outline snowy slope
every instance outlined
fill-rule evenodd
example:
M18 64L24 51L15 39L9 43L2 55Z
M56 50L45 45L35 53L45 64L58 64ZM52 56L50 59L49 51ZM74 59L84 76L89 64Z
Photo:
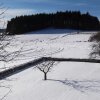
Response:
M51 72L48 73L48 80L46 81L43 80L43 73L36 69L32 68L26 70L10 77L5 80L0 81L0 98L4 97L3 98L3 100L74 100L100 100L100 68L99 64L91 63L68 62L61 62L54 66ZM33 34L29 35L24 35L16 36L14 40L18 47L20 46L21 47L24 43L24 47L23 49L25 52L22 52L25 54L26 60L13 61L12 65L18 63L18 64L43 56L62 57L69 58L67 57L82 58L88 58L91 50L91 43L87 42L90 36L90 34L70 34L72 35L64 34L57 34L53 35L49 34L35 35L37 34L31 35ZM23 58L25 58L22 56L20 56L16 59ZM25 51L30 48L31 50L29 51ZM28 59L30 55L32 58ZM11 65L11 62L8 64Z

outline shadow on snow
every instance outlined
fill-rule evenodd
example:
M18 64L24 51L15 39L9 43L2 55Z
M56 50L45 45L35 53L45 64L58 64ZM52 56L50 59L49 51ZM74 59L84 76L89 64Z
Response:
M100 92L100 81L88 80L78 81L80 80L67 80L69 79L62 80L48 79L50 81L59 82L63 84L71 87L75 89L76 90L77 90L81 92Z

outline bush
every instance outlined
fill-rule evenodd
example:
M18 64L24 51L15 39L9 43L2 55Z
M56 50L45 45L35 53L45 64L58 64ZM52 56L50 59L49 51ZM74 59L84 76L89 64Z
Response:
M97 33L91 36L89 40L90 42L95 41L100 42L100 32L97 32Z

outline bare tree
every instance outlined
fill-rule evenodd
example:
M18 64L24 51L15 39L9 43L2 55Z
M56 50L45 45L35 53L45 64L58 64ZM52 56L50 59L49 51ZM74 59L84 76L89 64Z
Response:
M42 72L44 73L44 80L47 80L47 73L50 72L50 71L53 66L55 62L53 61L45 61L42 63L37 65L36 68L37 68Z
M4 19L5 15L4 17L6 11L7 11L8 8L5 8L3 4L1 2L0 4L0 24L1 28L3 31L1 32L0 33L0 61L7 62L12 60L15 56L15 54L18 54L18 51L14 52L9 52L8 53L7 48L10 44L13 37L7 35L6 31L5 30L4 32L5 24L6 23ZM1 25L2 23L2 27Z
M100 56L100 42L96 43L95 42L92 46L92 52L90 54L90 58L99 58Z
M89 41L92 42L93 42L92 47L92 52L90 54L90 58L96 58L100 57L100 32L98 32L94 34L90 37Z
M12 47L13 40L15 40L14 36L9 36L7 32L6 31L5 26L6 28L5 15L5 11L6 13L8 9L6 6L5 8L3 3L0 3L0 25L1 29L3 29L2 33L1 31L0 34L0 62L5 62L3 63L8 62L14 60L15 58L19 56L22 51L22 49L23 47L18 48L20 49L13 50L12 49L10 50L7 49L11 48L17 44L13 44L13 45ZM2 23L2 27L1 25Z
M5 12L6 12L8 8L4 7L3 3L0 3L0 29L1 27L0 34L0 63L3 62L8 62L12 60L18 55L20 51L11 52L7 51L7 48L10 44L13 37L7 35L7 34L4 28L5 28L5 24L6 24L4 17L5 17ZM7 96L11 91L10 87L6 86L1 84L2 82L0 79L0 88L4 88L8 89L8 92L2 96L1 95L0 100L3 100L6 96L7 98Z

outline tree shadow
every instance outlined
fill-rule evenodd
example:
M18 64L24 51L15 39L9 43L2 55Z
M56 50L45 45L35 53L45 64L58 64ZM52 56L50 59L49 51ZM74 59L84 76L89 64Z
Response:
M69 79L62 80L48 79L50 81L59 82L63 84L71 87L75 89L76 90L80 91L81 92L100 92L100 81L90 80L81 80L83 81L75 80L67 80Z

